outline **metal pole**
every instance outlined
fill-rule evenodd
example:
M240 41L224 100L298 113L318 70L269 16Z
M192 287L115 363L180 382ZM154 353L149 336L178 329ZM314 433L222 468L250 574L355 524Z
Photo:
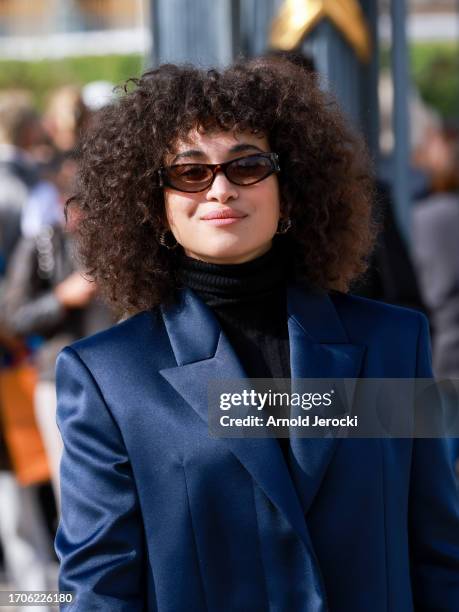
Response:
M393 129L395 138L394 157L394 196L396 207L396 213L400 228L405 237L409 240L410 210L410 147L409 114L408 103L410 92L408 64L408 56L406 34L406 0L391 0L392 39L392 73L394 90L393 111Z
M155 0L149 0L149 8L148 15L149 23L151 34L151 42L149 62L148 62L150 66L155 66L159 63L158 59L159 55L158 41L159 37L158 23L157 4Z
M361 5L366 17L370 31L372 44L372 50L371 59L368 65L363 66L362 72L360 96L361 104L361 123L371 155L377 168L379 163L379 132L380 128L379 121L379 107L378 92L379 70L379 51L378 28L378 5L377 0L361 0Z
M179 63L190 62L202 67L216 66L220 67L230 63L238 52L234 46L239 44L238 32L234 32L234 26L238 26L239 12L239 1L231 0L220 0L216 3L210 0L150 0L151 31L153 36L152 53L152 65L167 62Z

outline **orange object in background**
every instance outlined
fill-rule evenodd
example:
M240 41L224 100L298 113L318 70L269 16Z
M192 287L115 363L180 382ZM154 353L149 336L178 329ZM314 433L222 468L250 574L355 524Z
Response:
M12 466L19 484L26 486L50 480L50 470L44 446L35 420L34 403L34 392L37 380L37 370L32 366L26 364L0 371L0 412L4 436Z

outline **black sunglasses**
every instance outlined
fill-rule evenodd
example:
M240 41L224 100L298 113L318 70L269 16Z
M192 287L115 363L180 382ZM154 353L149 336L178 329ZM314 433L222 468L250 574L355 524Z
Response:
M280 168L277 153L270 152L251 155L234 159L225 163L217 164L194 163L186 164L177 164L160 168L157 172L158 182L158 187L167 186L180 191L192 193L203 191L211 186L218 171L222 171L230 182L240 186L246 186L258 183L274 173L279 172Z

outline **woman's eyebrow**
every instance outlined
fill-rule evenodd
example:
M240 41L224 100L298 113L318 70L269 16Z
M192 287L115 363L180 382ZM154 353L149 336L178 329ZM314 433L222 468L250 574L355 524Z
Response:
M176 161L182 158L195 157L205 158L205 154L200 150L195 149L197 150L189 150L179 153L172 159L171 164L172 165L176 163Z
M257 146L253 144L245 143L241 143L239 144L234 146L229 149L229 153L233 153L242 152L252 149L259 151L264 153L265 151Z
M177 154L173 159L170 165L174 165L179 159L195 157L204 159L206 157L205 153L201 150L195 149L191 149ZM248 151L249 150L255 150L261 152L266 152L254 144L244 143L240 143L235 145L228 150L229 154Z

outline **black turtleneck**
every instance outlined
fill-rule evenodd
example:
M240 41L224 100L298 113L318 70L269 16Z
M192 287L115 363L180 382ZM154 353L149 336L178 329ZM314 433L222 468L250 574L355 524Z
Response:
M290 378L290 362L286 299L286 283L292 269L281 243L274 242L270 251L254 260L240 264L210 264L184 255L181 270L181 279L184 285L192 289L213 311L233 347L249 378ZM289 466L289 438L280 438L279 443L287 464Z
M212 309L236 352L249 378L290 378L289 346L287 324L286 299L286 281L288 270L288 264L279 245L275 245L267 253L253 260L240 264L212 264L184 256L181 271L181 279L184 285L189 287Z

